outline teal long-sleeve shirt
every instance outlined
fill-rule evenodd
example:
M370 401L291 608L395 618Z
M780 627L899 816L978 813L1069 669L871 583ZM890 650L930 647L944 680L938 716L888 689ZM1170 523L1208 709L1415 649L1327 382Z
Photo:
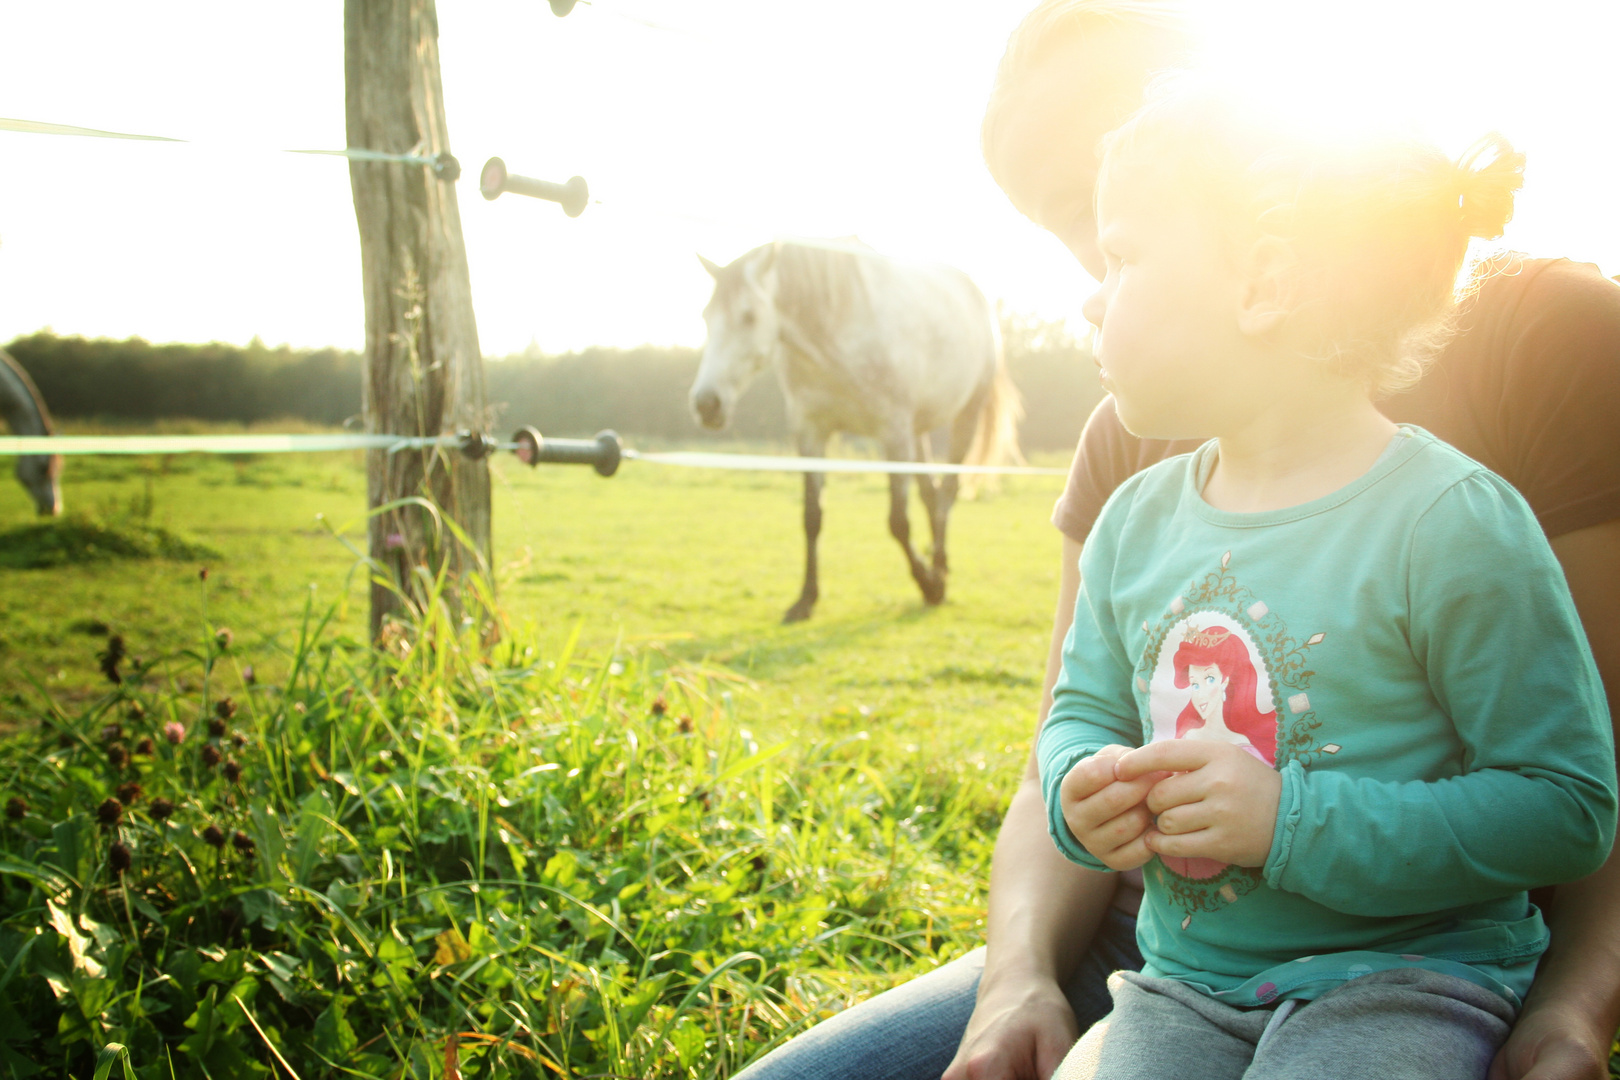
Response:
M1104 870L1068 831L1057 797L1061 780L1074 765L1107 745L1191 737L1232 741L1279 770L1283 782L1270 855L1260 869L1156 857L1144 870L1145 896L1137 931L1149 974L1184 980L1238 1006L1320 994L1339 981L1382 968L1415 965L1470 978L1515 1000L1523 996L1547 939L1526 889L1581 877L1600 866L1613 842L1616 813L1615 763L1606 698L1559 567L1527 506L1506 482L1420 429L1405 427L1371 471L1347 488L1302 506L1257 515L1219 512L1199 495L1214 460L1214 443L1137 475L1115 493L1085 544L1076 614L1038 753L1051 833L1069 859Z

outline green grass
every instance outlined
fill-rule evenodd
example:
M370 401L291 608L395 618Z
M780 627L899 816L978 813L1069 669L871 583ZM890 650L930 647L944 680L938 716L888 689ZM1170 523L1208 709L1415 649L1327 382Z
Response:
M0 979L0 1056L13 1075L90 1075L103 1045L124 1044L139 1076L265 1076L273 1044L300 1076L439 1076L453 1047L465 1075L721 1076L817 1017L977 945L990 838L1027 744L1056 575L1057 535L1044 523L1056 483L1024 480L957 508L950 601L923 608L887 533L883 482L835 478L828 491L821 607L808 625L778 624L799 583L798 478L657 470L632 463L608 482L583 471L496 464L496 576L506 632L488 655L431 619L414 650L377 654L361 645L365 597L350 554L331 534L364 509L357 457L72 461L66 495L84 523L115 532L160 530L216 549L203 584L197 562L148 551L63 559L40 569L0 571L0 710L15 735L0 744L6 796L26 801L24 816L0 821L0 955L17 960ZM0 490L0 529L31 527L20 491ZM137 774L143 790L107 825L97 810ZM98 669L113 633L128 654L116 687ZM217 736L207 728L223 694L233 702ZM110 869L115 840L131 853L126 874Z

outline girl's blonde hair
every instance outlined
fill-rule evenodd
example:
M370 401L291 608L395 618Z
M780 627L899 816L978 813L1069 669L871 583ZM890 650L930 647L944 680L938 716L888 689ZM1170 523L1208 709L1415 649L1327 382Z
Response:
M1289 121L1208 83L1182 77L1155 85L1148 104L1104 140L1104 176L1129 169L1133 183L1151 182L1209 212L1211 221L1238 245L1269 235L1287 242L1298 263L1297 291L1289 322L1312 355L1365 382L1373 393L1390 393L1412 386L1451 333L1459 276L1471 238L1496 239L1511 219L1515 193L1522 185L1525 158L1499 134L1487 134L1454 162L1434 145L1407 136L1326 134L1320 125Z

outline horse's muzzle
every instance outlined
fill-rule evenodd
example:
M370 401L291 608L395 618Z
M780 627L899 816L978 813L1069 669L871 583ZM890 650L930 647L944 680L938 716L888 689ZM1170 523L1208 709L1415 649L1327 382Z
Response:
M711 429L719 429L724 426L724 417L720 395L712 389L706 389L693 395L691 401L693 410L704 427Z

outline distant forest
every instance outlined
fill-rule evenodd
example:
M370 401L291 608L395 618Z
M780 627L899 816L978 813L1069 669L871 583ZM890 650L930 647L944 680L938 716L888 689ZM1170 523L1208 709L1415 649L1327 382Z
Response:
M138 338L119 341L58 336L45 331L16 339L5 347L31 375L56 418L134 422L175 419L252 423L287 418L335 427L358 415L361 408L361 358L358 353L329 349L268 348L256 340L245 347L222 344L152 344ZM773 377L761 376L744 396L730 430L715 436L694 423L686 401L700 359L699 349L645 346L630 349L594 348L553 356L530 353L486 360L487 396L496 413L499 433L528 423L554 436L583 436L611 426L625 436L674 440L774 440L786 437L783 403ZM1004 314L1001 325L1011 374L1023 395L1025 414L1020 443L1028 451L1072 448L1086 417L1102 395L1085 345L1069 335L1063 325Z

